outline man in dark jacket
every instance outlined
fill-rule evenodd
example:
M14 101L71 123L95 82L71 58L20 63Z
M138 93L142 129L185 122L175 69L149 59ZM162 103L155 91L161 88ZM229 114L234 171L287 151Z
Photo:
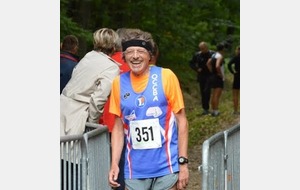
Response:
M209 108L210 94L211 94L208 80L211 74L207 67L206 63L213 53L216 53L213 51L208 49L208 46L206 42L200 42L199 45L199 51L195 53L189 63L189 65L193 70L197 72L197 80L199 83L201 100L201 104L203 109L203 111L202 115L206 115L209 114Z
M76 36L72 35L69 35L65 36L61 45L60 60L60 94L61 94L63 89L66 85L70 79L72 74L73 69L79 61L79 56L77 56L78 50L79 42Z

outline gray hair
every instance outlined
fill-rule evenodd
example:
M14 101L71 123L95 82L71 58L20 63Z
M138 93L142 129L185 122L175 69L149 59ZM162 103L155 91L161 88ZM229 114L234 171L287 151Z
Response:
M154 46L154 41L152 36L151 33L144 31L143 31L139 29L128 29L124 35L122 39L122 43L130 40L142 40L146 42L150 43L151 47L152 45L151 49L153 50ZM154 52L150 52L152 56L153 53Z
M122 44L121 44L124 37L124 36L128 30L131 30L128 28L118 28L116 31L119 36L119 42L116 47L117 50L115 51L122 51Z

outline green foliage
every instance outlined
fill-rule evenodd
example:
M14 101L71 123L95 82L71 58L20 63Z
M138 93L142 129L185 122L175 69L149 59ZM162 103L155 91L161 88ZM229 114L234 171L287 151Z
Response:
M81 56L91 49L92 45L92 33L97 29L104 27L115 29L124 27L129 28L139 28L151 32L159 47L160 54L157 65L172 69L178 77L183 90L189 123L190 135L190 143L202 142L207 137L222 129L222 127L228 123L234 122L236 118L231 115L232 105L231 97L230 74L227 74L225 89L221 97L220 110L222 114L216 118L206 116L202 117L197 116L200 111L200 101L198 84L195 80L195 73L188 67L188 62L193 54L198 48L199 41L206 41L210 46L210 48L215 49L216 44L223 41L231 41L231 47L228 48L229 52L227 56L231 55L236 45L240 43L240 0L133 0L127 0L121 1L113 0L109 1L97 0L61 0L60 31L61 39L66 35L73 34L79 37L80 43L79 51Z
M85 44L89 44L91 46L93 42L92 35L92 31L87 28L85 29L78 24L80 23L75 22L72 17L69 16L72 15L71 11L68 9L69 5L69 1L67 0L61 0L60 3L61 8L60 15L60 41L67 35L72 34L78 37L80 46L79 52L80 56L82 56L86 53L86 49L82 49L82 48Z
M111 1L93 0L61 0L61 38L66 35L71 33L80 36L82 45L80 48L83 52L87 52L92 45L91 33L97 29L103 27L107 27L115 29L123 27L134 28L139 28L151 32L159 46L160 52L160 58L157 64L163 66L173 64L179 64L186 63L192 52L194 52L200 40L207 41L209 44L214 45L229 38L233 39L233 43L239 44L239 0L181 0L138 0L134 1L130 0L125 0L121 2L115 0ZM232 28L230 34L228 34L228 28Z
M61 31L61 40L65 35L72 34L76 35L78 38L82 38L88 43L92 43L92 35L91 31L88 31L81 28L77 23L73 22L70 18L64 17L63 18L62 16L60 25Z

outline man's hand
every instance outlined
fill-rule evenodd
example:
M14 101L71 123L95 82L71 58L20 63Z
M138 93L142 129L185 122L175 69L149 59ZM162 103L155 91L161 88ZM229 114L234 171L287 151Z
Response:
M180 167L180 169L178 177L177 188L178 190L182 190L186 188L187 188L189 180L189 175L188 164L186 164L178 166Z
M109 178L109 183L111 187L116 188L114 187L119 187L120 185L117 181L118 176L119 172L119 168L118 166L114 166L112 165L110 170L108 178Z

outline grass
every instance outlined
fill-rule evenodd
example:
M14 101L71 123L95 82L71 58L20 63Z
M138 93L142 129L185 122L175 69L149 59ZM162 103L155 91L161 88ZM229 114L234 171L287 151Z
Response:
M207 139L211 136L218 132L222 131L235 125L239 123L239 116L233 115L232 89L232 85L233 77L227 69L227 63L225 66L225 82L223 91L221 96L219 105L219 109L221 113L218 117L212 117L209 115L203 116L199 116L202 112L200 97L200 93L198 83L196 80L196 73L187 65L173 65L170 68L177 76L180 82L183 93L186 110L187 117L189 124L189 147L193 146L200 143L201 144Z

